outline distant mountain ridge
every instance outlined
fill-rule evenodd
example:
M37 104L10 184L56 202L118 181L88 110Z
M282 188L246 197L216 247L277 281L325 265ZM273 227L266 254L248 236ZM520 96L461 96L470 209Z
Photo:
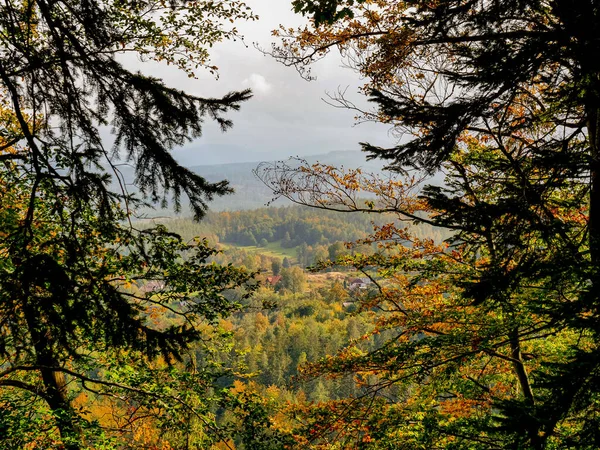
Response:
M261 208L268 204L273 198L272 191L253 175L253 171L262 161L236 162L221 164L195 165L187 167L212 182L227 180L236 193L216 198L210 203L210 210L215 211L223 211L246 210ZM359 151L333 151L328 153L299 157L311 164L318 163L349 169L361 168L364 172L381 173L386 163L380 160L366 160L366 154ZM171 209L158 209L143 211L149 216L168 216L175 215ZM132 167L125 166L121 168L125 183L132 187L131 183L134 178ZM189 208L184 204L180 215L185 216L190 215ZM288 200L280 199L274 204L280 206L290 204ZM119 188L114 182L114 190ZM265 162L276 162L273 160Z
M188 167L211 182L219 181L224 179L228 180L235 193L230 195L215 199L211 204L210 208L215 211L256 209L264 206L273 199L272 192L259 180L254 176L253 171L261 161L255 162L233 163L213 165L200 165ZM334 151L330 153L299 157L311 164L318 163L351 169L359 167L366 171L375 172L381 172L384 165L381 161L367 161L365 153L358 151ZM284 205L289 202L282 200L278 200L277 205Z

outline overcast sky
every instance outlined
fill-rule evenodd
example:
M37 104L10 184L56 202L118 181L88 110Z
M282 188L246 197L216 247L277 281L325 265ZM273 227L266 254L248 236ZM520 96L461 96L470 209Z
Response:
M245 37L246 46L240 42L226 42L214 48L212 62L219 67L220 76L217 80L207 72L198 72L199 79L190 79L184 74L164 65L136 63L142 71L164 79L170 85L200 96L217 97L233 90L252 88L255 97L242 105L241 111L231 114L234 124L233 129L223 134L216 125L207 121L203 137L185 148L174 151L177 157L185 165L211 164L250 161L325 153L337 150L358 150L360 140L379 145L391 145L394 141L389 135L387 126L375 124L354 125L354 113L327 105L323 100L327 93L347 88L348 97L360 103L361 97L357 92L360 81L355 73L341 67L341 57L332 53L312 71L318 80L310 82L303 80L293 68L283 66L254 48L252 44L256 42L264 48L270 48L273 39L270 32L280 24L291 26L302 23L303 19L291 11L291 0L246 0L248 4L259 17L259 21L235 24Z

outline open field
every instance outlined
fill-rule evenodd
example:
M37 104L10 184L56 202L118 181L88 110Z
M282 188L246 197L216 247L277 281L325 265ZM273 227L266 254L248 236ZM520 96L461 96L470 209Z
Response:
M297 247L287 248L282 248L279 241L275 242L268 243L268 245L263 247L259 246L244 246L221 242L220 245L226 248L236 247L250 252L255 253L263 254L270 257L275 257L282 258L287 257L292 263L296 262L297 252Z

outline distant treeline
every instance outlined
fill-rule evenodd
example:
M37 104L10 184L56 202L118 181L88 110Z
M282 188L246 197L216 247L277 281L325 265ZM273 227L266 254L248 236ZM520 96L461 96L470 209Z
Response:
M339 242L354 241L365 237L373 231L373 227L394 221L396 216L384 214L377 215L361 213L344 213L320 210L299 206L288 206L284 207L269 207L243 211L209 212L200 224L188 219L169 219L165 222L171 230L189 239L199 235L214 240L243 246L264 245L275 242L280 242L282 248L291 248L301 246L329 245ZM439 241L448 237L447 232L424 224L420 224L412 229L418 238L430 238Z
M328 211L318 211L310 208L297 206L275 208L264 208L248 211L224 212L210 215L205 222L214 230L222 241L245 246L252 245L258 245L280 241L283 248L290 248L305 244L309 246L332 244L339 241L352 241L365 237L373 229L372 222L374 218L380 224L392 220L392 216L384 217L374 217L370 215L358 213L343 213Z

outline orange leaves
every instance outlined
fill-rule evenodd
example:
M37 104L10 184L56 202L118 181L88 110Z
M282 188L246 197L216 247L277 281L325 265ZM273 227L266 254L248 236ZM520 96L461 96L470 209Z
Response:
M352 13L341 18L332 24L324 22L316 26L313 20L309 25L295 29L282 27L272 33L280 39L280 45L274 48L273 56L287 65L295 65L304 77L311 79L309 65L327 54L331 49L336 48L347 60L347 64L357 70L363 78L369 80L361 90L367 92L384 85L402 84L402 80L397 75L398 68L409 64L410 44L414 38L411 30L404 25L404 20L409 13L404 2L396 1L387 2L379 1L366 1L352 6ZM373 113L366 111L359 111L359 121L373 119Z
M309 165L305 160L292 158L289 162L263 163L255 170L255 174L268 186L274 188L274 192L277 197L285 197L297 203L317 206L332 210L403 213L411 215L427 212L427 204L415 195L424 177L383 176L363 173L360 169L351 170L318 164Z
M484 407L486 411L490 406L490 402L479 400L467 399L460 395L440 402L440 412L445 415L449 416L449 420L453 421L462 418L467 418L480 413Z

